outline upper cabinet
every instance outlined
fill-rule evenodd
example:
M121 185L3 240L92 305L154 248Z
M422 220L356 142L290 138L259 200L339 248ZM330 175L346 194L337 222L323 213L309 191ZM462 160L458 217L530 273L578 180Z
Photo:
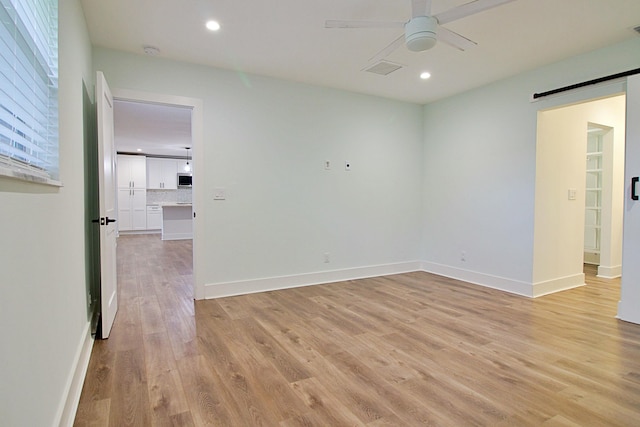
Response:
M177 189L177 177L178 167L176 159L152 158L147 158L147 189Z
M145 156L126 155L117 155L117 165L118 187L121 188L141 188L143 189L147 187L146 158Z

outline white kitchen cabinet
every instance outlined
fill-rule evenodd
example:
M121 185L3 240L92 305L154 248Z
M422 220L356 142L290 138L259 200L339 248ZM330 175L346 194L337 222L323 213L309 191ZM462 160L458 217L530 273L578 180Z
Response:
M153 158L147 158L147 189L177 189L177 159Z
M124 155L117 155L117 162L118 194L117 198L118 206L118 231L129 231L146 230L146 156Z
M147 229L147 217L146 194L146 189L126 188L118 188L118 231L141 231Z
M124 155L117 155L117 166L118 188L139 188L146 189L147 185L146 180L147 176L146 169L146 156Z
M162 207L158 205L148 205L147 208L147 230L160 230L162 227Z

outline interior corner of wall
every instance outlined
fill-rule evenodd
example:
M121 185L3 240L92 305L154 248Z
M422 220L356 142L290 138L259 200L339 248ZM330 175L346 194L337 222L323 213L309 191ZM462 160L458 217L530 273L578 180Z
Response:
M533 291L532 295L534 298L550 294L583 286L585 285L585 276L583 272L578 274L556 278L540 282L534 283L532 287Z

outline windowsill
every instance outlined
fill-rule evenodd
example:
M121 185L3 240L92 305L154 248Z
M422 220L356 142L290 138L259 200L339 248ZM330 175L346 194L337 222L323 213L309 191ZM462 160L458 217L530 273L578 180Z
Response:
M29 172L24 170L18 170L10 168L4 167L0 164L0 177L3 177L15 180L37 184L45 185L55 187L64 187L61 181L56 180Z

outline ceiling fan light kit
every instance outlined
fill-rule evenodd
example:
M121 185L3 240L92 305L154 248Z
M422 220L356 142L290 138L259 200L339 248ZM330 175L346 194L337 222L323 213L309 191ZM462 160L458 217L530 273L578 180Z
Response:
M328 19L325 23L325 28L341 28L345 29L358 28L405 28L404 41L407 49L414 52L420 52L432 48L439 40L461 51L474 48L477 44L473 41L442 26L443 25L516 0L474 0L435 15L431 16L431 0L411 0L411 18L404 22L337 21ZM369 60L375 64L384 59L402 45L403 37L401 35Z
M430 16L420 16L410 19L405 25L405 41L408 49L415 52L425 51L435 46L437 39L436 33L437 27L437 20Z

